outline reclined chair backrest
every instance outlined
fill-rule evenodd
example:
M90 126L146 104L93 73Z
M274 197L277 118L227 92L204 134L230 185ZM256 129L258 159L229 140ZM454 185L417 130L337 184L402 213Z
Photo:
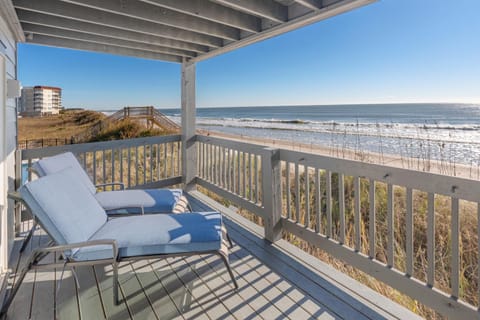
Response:
M52 174L63 170L67 168L71 168L74 175L75 179L83 183L92 194L96 194L96 189L94 185L87 174L78 161L74 154L70 152L66 152L61 154L39 160L32 165L33 170L37 172L40 177Z
M67 168L59 172L48 175L28 183L19 189L20 194L47 233L50 235L57 244L69 244L87 241L93 234L105 224L107 220L107 216L104 210L84 184L78 181L76 169Z

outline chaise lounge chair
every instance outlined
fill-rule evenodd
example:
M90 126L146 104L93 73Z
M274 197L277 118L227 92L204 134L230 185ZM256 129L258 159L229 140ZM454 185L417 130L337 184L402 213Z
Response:
M187 211L191 211L189 204L181 189L135 189L123 190L124 185L118 182L110 184L121 184L122 190L115 191L105 191L97 192L97 188L105 185L95 186L73 153L67 152L39 160L32 165L32 169L40 177L61 171L67 168L72 168L72 172L78 181L85 185L87 189L91 192L99 203L106 211L108 215L138 214L173 213L178 213ZM23 252L36 227L35 223L25 240L20 251ZM231 249L233 244L224 226L221 226Z
M37 249L32 253L0 311L0 317L6 314L27 272L32 269L73 266L80 265L113 264L113 300L118 305L118 263L125 260L152 259L173 256L184 256L200 254L215 254L221 257L227 268L235 288L238 287L228 261L228 250L223 242L221 229L222 221L221 213L214 212L144 215L124 216L109 220L105 211L99 204L88 188L77 179L77 174L74 169L68 168L63 171L40 178L21 187L14 197L22 200L43 228L53 240L54 246ZM64 263L57 262L52 264L40 263L48 254L57 252L63 255Z

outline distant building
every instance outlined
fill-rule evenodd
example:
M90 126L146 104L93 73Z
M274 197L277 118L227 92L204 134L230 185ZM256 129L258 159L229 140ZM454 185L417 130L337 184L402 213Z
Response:
M24 87L22 90L22 94L20 100L20 104L19 111L22 116L40 116L54 114L58 114L62 108L61 99L61 88L56 87L42 86L36 86L32 87Z

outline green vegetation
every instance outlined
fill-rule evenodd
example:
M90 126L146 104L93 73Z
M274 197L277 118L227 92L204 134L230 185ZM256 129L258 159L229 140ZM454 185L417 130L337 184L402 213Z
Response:
M114 140L128 139L132 138L153 136L173 134L175 132L171 132L162 128L147 128L143 125L135 121L127 119L124 119L113 124L103 129L96 135L89 139L89 142L105 141Z

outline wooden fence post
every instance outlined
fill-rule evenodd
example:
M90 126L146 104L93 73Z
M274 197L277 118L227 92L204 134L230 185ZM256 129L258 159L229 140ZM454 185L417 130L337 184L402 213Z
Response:
M281 173L280 150L272 148L264 148L265 152L262 157L262 184L263 202L265 213L264 225L265 231L265 237L269 242L274 242L282 238L281 211L282 211L281 186Z

